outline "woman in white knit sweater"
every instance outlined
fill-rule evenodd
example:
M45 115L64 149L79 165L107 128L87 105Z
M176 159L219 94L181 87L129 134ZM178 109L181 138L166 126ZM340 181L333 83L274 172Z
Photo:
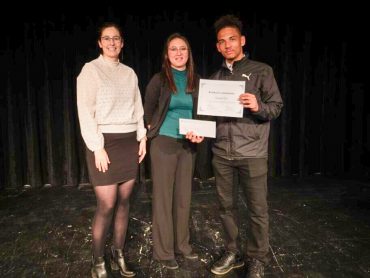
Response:
M98 44L101 50L101 55L96 59L85 64L77 79L77 102L79 119L82 136L86 145L86 157L90 181L93 185L97 201L97 207L92 226L92 238L93 256L91 272L92 277L107 277L104 258L104 249L108 230L113 220L113 240L111 266L111 270L120 270L121 275L128 277L136 276L134 272L128 269L123 256L123 251L128 223L129 205L129 198L135 183L139 163L143 160L146 153L146 131L143 120L143 107L136 74L132 69L119 61L119 55L124 45L122 34L120 27L113 23L105 23L99 30Z

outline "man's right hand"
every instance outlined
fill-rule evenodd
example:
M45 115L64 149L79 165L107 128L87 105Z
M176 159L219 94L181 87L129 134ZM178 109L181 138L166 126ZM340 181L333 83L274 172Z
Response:
M94 151L95 159L95 163L96 167L100 172L104 172L108 170L108 164L110 164L110 161L107 153L104 148L99 150Z

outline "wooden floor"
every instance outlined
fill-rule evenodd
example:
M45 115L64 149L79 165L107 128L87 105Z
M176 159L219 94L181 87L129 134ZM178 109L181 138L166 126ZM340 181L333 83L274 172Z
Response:
M269 181L270 231L270 246L272 262L266 269L266 277L370 277L370 184L358 181L329 179L317 176L298 181L294 179L273 179ZM0 277L89 277L91 247L91 221L95 208L95 198L90 186L79 189L72 187L52 187L40 189L25 189L21 191L0 191ZM135 194L132 196L129 229L126 250L129 263L138 273L137 277L214 277L210 271L211 264L221 255L223 247L223 231L218 215L217 197L212 180L204 182L194 181L191 217L191 240L195 250L200 254L199 261L193 262L178 258L180 266L178 270L163 269L158 263L152 260L151 217L151 197L150 182L137 186ZM246 219L246 205L241 191L238 204L241 224L241 241L244 246L248 231ZM232 271L222 277L245 277L245 267L236 271ZM110 273L111 277L119 277L118 273Z

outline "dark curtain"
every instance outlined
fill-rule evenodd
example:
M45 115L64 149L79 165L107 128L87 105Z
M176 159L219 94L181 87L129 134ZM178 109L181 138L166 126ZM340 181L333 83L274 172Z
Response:
M80 134L76 108L76 78L85 62L95 59L99 55L96 43L96 27L105 20L120 22L124 29L125 45L122 56L122 62L132 67L138 75L143 99L146 85L153 74L160 70L162 49L165 38L173 32L181 32L189 38L198 71L204 79L220 66L221 58L215 47L215 38L211 23L220 15L209 16L180 12L164 12L142 15L129 14L119 15L108 11L105 16L57 17L25 21L19 26L23 33L13 37L9 31L0 53L1 73L0 77L1 107L0 188L17 188L27 185L38 187L50 184L75 186L89 182L84 157L84 144ZM244 24L247 37L246 51L251 59L267 63L273 67L284 101L284 108L280 117L272 123L270 138L270 154L269 167L271 176L305 176L315 174L335 176L369 177L370 165L369 155L370 145L370 115L365 108L370 99L366 93L364 80L359 77L353 59L357 47L347 40L328 40L326 32L317 27L297 25L272 18L265 18L254 15L239 13ZM210 140L199 147L195 176L204 180L212 177ZM148 156L140 169L139 180L150 178L150 164Z

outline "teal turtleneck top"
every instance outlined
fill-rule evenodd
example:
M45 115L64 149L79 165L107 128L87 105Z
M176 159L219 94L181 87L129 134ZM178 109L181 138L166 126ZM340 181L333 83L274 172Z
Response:
M187 76L187 70L181 71L172 68L172 71L177 91L175 94L171 94L171 98L168 111L159 132L160 135L164 135L175 138L184 138L184 135L179 134L179 119L182 118L188 119L192 119L193 104L192 95L190 94L186 94Z

